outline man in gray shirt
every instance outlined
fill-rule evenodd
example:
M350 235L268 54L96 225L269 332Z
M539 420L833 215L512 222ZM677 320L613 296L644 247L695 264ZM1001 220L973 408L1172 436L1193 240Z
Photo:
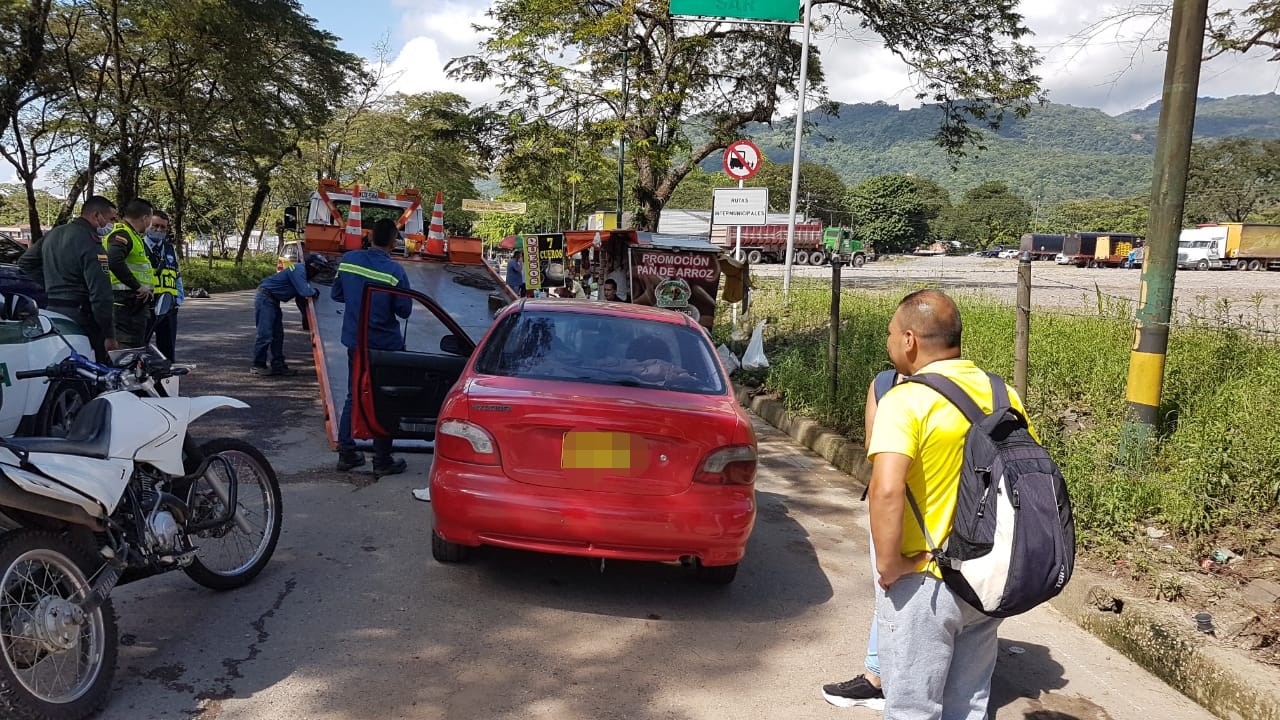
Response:
M31 278L43 284L47 295L49 309L67 316L77 323L87 335L99 363L109 362L107 351L118 349L113 324L113 293L105 266L106 260L102 237L111 231L117 215L116 207L109 199L94 195L83 203L80 216L69 223L54 228L31 246L18 261L19 268Z

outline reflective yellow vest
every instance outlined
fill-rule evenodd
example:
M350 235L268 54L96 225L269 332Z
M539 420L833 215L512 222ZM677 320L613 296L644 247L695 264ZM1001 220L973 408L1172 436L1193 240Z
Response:
M155 293L167 293L178 296L178 278L179 272L176 263L176 255L165 241L159 246L154 255L147 255L155 271L156 281L154 288Z
M155 273L147 254L143 240L131 227L122 222L117 222L103 242L104 249L108 249L111 237L119 233L125 233L130 239L131 243L126 262L133 276L141 285L155 287L157 283ZM130 291L130 287L119 280L113 273L109 273L113 291Z

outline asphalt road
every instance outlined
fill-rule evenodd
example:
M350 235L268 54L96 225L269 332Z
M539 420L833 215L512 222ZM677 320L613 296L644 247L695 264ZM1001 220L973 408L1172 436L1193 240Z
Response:
M371 483L332 472L312 375L272 380L247 375L252 324L251 295L241 294L190 302L181 312L179 356L201 364L185 391L227 393L252 403L251 411L218 411L194 427L204 437L231 433L264 447L284 477L284 532L272 563L253 585L236 592L213 594L176 573L118 589L115 598L123 641L113 697L104 719L204 718L208 720L450 718L715 718L876 718L875 711L834 709L820 698L819 685L859 673L872 606L865 509L847 477L760 422L759 520L740 574L729 588L703 587L677 567L598 562L503 551L481 551L465 566L436 565L429 553L430 506L410 499L429 465L430 455L409 455L411 473ZM1208 714L1047 607L1004 623L992 705L996 720L1199 720ZM303 370L307 344L292 313L286 352Z

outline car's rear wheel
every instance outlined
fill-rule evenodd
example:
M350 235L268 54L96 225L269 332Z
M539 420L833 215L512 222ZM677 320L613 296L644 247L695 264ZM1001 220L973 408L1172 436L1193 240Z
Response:
M715 566L706 566L699 564L697 571L698 579L705 583L715 585L728 585L735 579L739 564L735 563L731 565Z
M433 528L431 544L432 556L439 563L459 563L466 559L467 550L466 546L449 542L442 537Z

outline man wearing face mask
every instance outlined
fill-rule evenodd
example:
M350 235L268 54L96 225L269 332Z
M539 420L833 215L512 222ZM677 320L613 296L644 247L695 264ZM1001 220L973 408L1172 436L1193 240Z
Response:
M106 257L102 246L103 239L112 229L117 213L115 205L103 196L92 196L84 202L79 217L68 223L54 228L28 249L19 260L18 265L32 279L42 283L48 297L48 308L69 317L78 324L87 336L97 361L103 363L108 361L107 351L118 349L113 326L113 295L109 278L105 271Z
M114 298L114 321L116 339L125 347L139 347L143 345L150 316L150 307L156 283L155 272L147 255L142 235L149 227L153 210L149 202L142 199L134 199L125 204L121 212L123 222L117 221L103 242L107 255L107 262Z
M157 295L166 293L174 296L174 306L166 315L156 321L154 340L156 346L167 359L175 360L176 332L176 319L177 311L183 300L182 283L176 249L169 237L169 216L161 210L155 210L152 215L151 225L145 236L146 253L155 272L156 280L155 291Z

